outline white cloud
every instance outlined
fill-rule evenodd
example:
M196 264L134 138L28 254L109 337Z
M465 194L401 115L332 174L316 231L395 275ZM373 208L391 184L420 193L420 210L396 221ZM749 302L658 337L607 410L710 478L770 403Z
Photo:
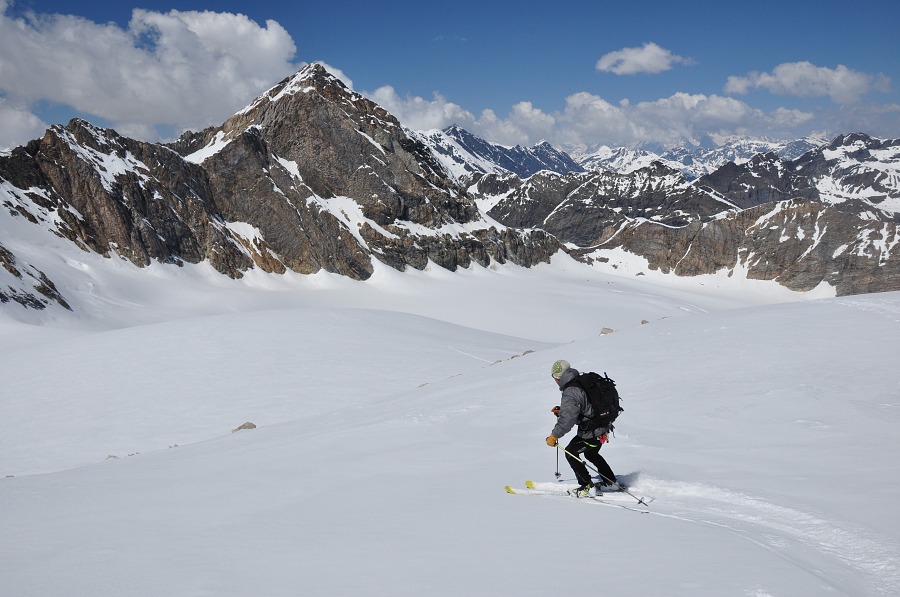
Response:
M845 105L856 103L861 96L875 89L887 91L890 85L890 79L883 75L872 75L852 70L840 64L834 69L826 67L818 67L807 61L784 63L777 66L769 73L752 72L745 76L732 76L728 78L725 88L725 93L744 94L756 88L767 89L770 93L804 97L829 97L838 104Z
M864 105L860 104L847 107L838 111L822 114L820 118L822 126L830 130L842 132L862 132L879 131L878 137L887 138L900 138L900 104Z
M743 133L764 135L779 132L790 135L792 128L809 123L813 118L812 113L781 108L769 113L752 107L737 99L723 96L681 93L650 102L632 103L626 100L614 105L601 97L583 91L567 97L564 110L546 113L529 102L521 102L513 106L505 117L492 110L485 110L478 117L436 93L431 101L414 96L400 97L393 87L385 86L367 95L396 116L405 125L415 130L439 129L456 124L483 138L499 144L530 146L544 139L559 146L568 144L587 145L600 144L627 145L642 142L656 142L667 143L712 133L727 135Z
M508 145L531 145L541 140L550 140L555 137L558 124L555 116L544 112L537 108L530 102L520 102L513 106L509 115L504 119L498 118L494 110L485 110L474 124L473 133L501 144Z
M415 96L400 96L392 86L385 85L365 95L383 107L396 117L405 126L414 130L442 129L454 124L493 142L506 145L531 144L533 140L550 139L555 136L556 120L553 115L547 114L536 108L529 102L521 102L513 106L509 115L505 118L499 118L492 109L484 110L479 117L435 92L431 101Z
M561 143L582 144L608 143L625 144L631 143L648 133L630 117L630 108L626 102L616 106L598 96L585 92L580 92L567 97L564 110L558 117L560 125L558 135Z
M426 100L420 97L412 96L401 97L391 85L385 85L366 95L400 120L403 125L415 130L426 130L443 128L455 123L464 128L470 129L475 120L473 115L458 105L448 101L440 93L435 93L432 100Z
M653 131L658 141L671 142L684 138L695 138L701 135L711 133L726 134L753 129L759 129L772 120L764 112L732 98L700 94L676 93L669 97L650 102L640 102L631 109L629 116L646 130Z
M789 129L793 129L811 122L814 118L814 113L780 107L773 111L770 116L773 123L776 127Z
M613 73L619 75L626 75L644 73L654 74L669 70L677 63L692 64L693 60L684 58L669 51L652 42L647 42L642 47L626 48L606 54L600 58L596 64L596 70Z
M768 112L755 108L735 98L713 95L679 93L651 102L632 103L625 100L616 105L598 96L583 91L567 97L563 111L544 112L529 102L521 102L512 107L507 116L500 116L493 110L485 110L478 117L436 94L431 101L416 97L401 98L391 86L384 86L368 96L399 118L404 125L416 130L438 129L456 124L485 139L499 144L531 146L544 139L558 146L607 144L628 145L643 142L669 143L710 134L726 135L740 134L789 136L795 133L794 129L810 123L814 118L813 113L783 108Z
M122 130L151 130L160 125L178 129L220 123L255 96L298 68L291 62L297 48L287 31L277 23L269 20L263 28L244 15L203 11L172 11L165 13L136 9L126 30L113 23L99 24L76 16L32 14L16 20L0 13L0 92L18 104L28 105L40 100L71 106L77 111L106 119Z
M321 65L332 75L339 79L345 86L351 90L354 90L353 81L341 70L322 61L314 61L315 64ZM299 66L306 66L304 64Z
M0 149L5 148L9 149L23 144L29 140L41 137L48 125L31 113L27 107L13 105L4 98L0 97Z
M172 138L184 129L219 124L258 95L302 66L293 62L296 48L291 36L277 22L267 21L264 27L240 14L192 11L163 13L134 9L129 25L99 24L76 16L31 14L16 19L6 16L9 0L0 0L0 146L16 146L41 135L46 125L31 112L37 101L72 107L78 113L97 117L126 135L144 139ZM888 89L889 79L853 71L841 66L831 70L802 62L781 64L770 72L730 78L726 87L728 93L746 93L755 88L799 96L829 96L845 104L838 113L781 108L765 112L733 97L679 93L654 101L634 103L624 99L615 104L588 92L570 94L561 110L545 111L526 100L513 105L505 114L496 108L474 114L436 92L431 99L400 95L389 84L367 94L412 129L425 130L457 124L494 143L530 146L544 138L554 144L629 144L639 142L668 142L709 133L785 136L807 133L799 128L812 125L819 129L877 131L900 137L896 106L863 106L851 103L873 89ZM628 48L602 56L596 68L619 74L659 72L691 61L649 42L640 48ZM340 70L326 64L327 69L353 88L352 81Z

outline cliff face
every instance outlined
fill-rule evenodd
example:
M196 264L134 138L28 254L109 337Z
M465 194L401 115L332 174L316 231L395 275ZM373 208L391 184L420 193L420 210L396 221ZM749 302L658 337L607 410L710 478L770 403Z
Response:
M687 226L674 228L643 223L625 227L615 240L615 245L647 259L651 268L688 276L742 268L750 279L774 280L793 290L809 291L824 281L834 286L839 295L895 290L900 287L900 268L897 264L897 246L900 241L896 223L860 220L857 216L813 202L787 201L729 213L724 217L704 222L697 221ZM590 261L593 250L575 251L583 258Z
M394 267L424 267L429 260L452 270L475 261L487 266L491 258L501 262L508 260L528 266L547 259L558 248L553 238L541 233L520 235L491 231L472 199L449 179L428 148L406 134L398 121L378 105L353 92L319 66L315 65L284 81L220 127L184 137L172 147L192 160L201 161L209 176L217 206L226 220L254 222L286 267L304 273L325 269L358 278L369 277L372 256ZM207 157L203 149L225 146ZM444 232L453 228L464 233Z
M195 263L206 260L225 276L238 277L251 266L276 273L330 271L363 280L373 273L372 257L394 267L425 267L429 260L446 268L509 261L527 266L546 260L559 248L555 238L541 231L527 233L493 228L483 219L472 198L447 177L427 147L406 135L397 120L377 105L350 90L316 64L285 80L219 127L188 134L169 146L132 140L80 120L50 128L43 137L0 158L1 203L9 213L43 227L83 248L108 256L119 255L142 267L154 260L167 263ZM9 251L8 265L16 263L16 257Z
M646 259L650 268L687 276L741 268L752 279L775 280L792 290L810 290L823 281L835 286L840 295L900 289L900 235L897 228L900 210L900 141L882 141L859 135L847 135L791 161L762 153L741 164L730 163L692 182L660 162L627 174L604 172L565 174L540 173L526 180L507 175L485 175L473 181L472 192L492 197L490 215L507 226L540 227L556 235L574 257L587 261L606 259L605 250L620 248Z
M659 162L625 173L603 171L557 173L544 170L523 179L499 166L455 179L441 164L440 148L427 147L429 136L410 133L383 108L349 89L319 65L312 65L278 84L220 126L189 133L169 145L135 141L77 119L0 158L0 205L17 222L26 222L107 257L120 256L142 267L154 261L177 264L207 261L222 274L237 278L252 267L275 273L328 271L363 280L373 274L374 258L396 269L427 267L430 262L449 269L508 261L527 267L549 260L561 248L584 262L609 258L608 249L622 249L646 259L650 268L687 276L727 270L806 291L825 281L844 294L900 289L898 222L900 218L900 142L873 139L859 134L842 136L791 161L766 152L740 164L729 163L695 181ZM0 300L37 308L67 301L40 266L15 255L16 242L1 242ZM490 206L487 219L477 205Z

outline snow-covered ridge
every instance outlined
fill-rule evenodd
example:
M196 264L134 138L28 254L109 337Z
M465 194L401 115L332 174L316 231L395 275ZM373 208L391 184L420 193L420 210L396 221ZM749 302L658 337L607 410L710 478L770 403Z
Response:
M52 129L56 135L63 139L76 154L84 161L92 165L101 178L102 183L107 190L112 190L117 178L127 173L133 174L142 181L150 180L149 167L134 156L115 139L110 138L104 131L84 121L81 129L93 136L96 144L100 147L109 149L109 152L103 152L75 139L72 133L61 126L55 125Z
M784 177L788 168L794 168L801 172L817 159L826 162L825 167L815 166L817 172L810 183L819 191L822 202L836 204L852 199L868 202L873 209L889 213L900 213L900 141L879 140L860 134L837 137L829 142L820 134L790 142L740 138L717 139L722 145L692 147L687 145L662 149L657 152L642 148L599 146L591 148L586 146L568 148L578 167L590 172L611 172L630 175L660 164L679 172L689 181L714 173L727 164L745 165L754 162L756 167L767 168L777 177ZM443 131L433 130L416 133L451 175L457 179L476 173L498 174L516 172L503 147L480 139L456 126ZM578 171L565 166L554 171L563 173ZM560 163L551 161L545 169L552 170ZM753 191L747 181L738 185ZM528 171L521 179L533 175L537 171ZM750 178L759 176L750 171ZM537 146L528 151L536 152Z
M683 164L674 161L666 160L655 154L647 151L624 148L614 148L606 146L601 146L591 153L579 157L578 161L585 169L595 171L611 171L619 173L628 173L651 166L655 162L661 162L670 167L680 169Z
M218 131L210 142L205 146L199 150L185 156L184 159L192 163L201 164L209 157L216 154L226 147L232 141L226 137L225 131Z
M827 165L827 171L820 173L816 179L816 186L825 201L840 203L850 199L861 199L870 203L873 208L893 213L900 213L900 142L880 141L859 135L849 135L819 150Z
M589 170L609 170L626 173L646 166L657 160L671 168L679 170L689 179L694 179L713 172L730 161L740 165L761 154L773 153L786 160L796 159L803 154L829 142L828 138L817 134L794 141L774 141L741 137L713 138L702 141L689 141L664 147L654 144L641 144L631 147L614 147L606 145L589 146L585 145L564 147L577 162Z
M456 138L447 135L444 131L437 129L425 131L406 130L407 134L418 138L431 148L436 158L450 176L457 180L467 175L477 172L501 174L508 171L485 157L474 155L461 145Z
M419 139L428 146L450 176L455 180L459 180L468 175L484 173L499 174L511 172L525 178L543 170L559 172L575 172L583 170L566 153L558 150L544 140L529 148L518 146L510 147L488 142L455 125L442 130L408 131L409 135Z
M326 78L343 86L342 82L317 64L310 64L291 76L286 78L263 93L253 102L237 112L235 116L250 113L262 103L271 102L277 102L289 95L308 93L316 91L316 85L313 78Z

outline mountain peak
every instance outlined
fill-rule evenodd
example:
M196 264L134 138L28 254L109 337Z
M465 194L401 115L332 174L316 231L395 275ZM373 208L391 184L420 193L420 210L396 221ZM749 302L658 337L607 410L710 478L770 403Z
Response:
M561 173L583 171L581 167L573 161L569 155L556 149L546 141L542 141L530 148L526 148L519 145L509 147L485 141L454 123L437 134L426 134L435 154L443 157L444 166L451 172L455 172L457 176L467 173L478 172L512 172L524 178L543 170L550 170ZM449 143L456 144L456 148L444 146Z
M270 103L277 103L285 97L308 93L314 91L326 97L333 99L338 96L358 95L336 76L328 71L322 64L313 63L305 66L291 76L285 78L259 96L247 106L234 115L234 117L241 117L258 109L262 105Z
M257 99L257 102L265 98L275 101L283 96L306 92L314 89L321 93L332 90L342 94L353 93L339 78L328 71L322 64L313 63L304 67L291 76L284 79Z
M835 137L828 146L828 149L835 150L848 147L852 147L857 145L861 146L865 146L872 143L873 139L867 134L859 132L842 134Z
M325 66L319 63L311 63L301 69L291 77L288 77L285 81L305 82L310 83L318 87L324 85L337 85L343 88L348 89L347 85L338 77L326 69Z

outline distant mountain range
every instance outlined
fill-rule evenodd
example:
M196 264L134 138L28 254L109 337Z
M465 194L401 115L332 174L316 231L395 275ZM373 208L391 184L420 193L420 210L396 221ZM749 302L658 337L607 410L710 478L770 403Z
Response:
M487 215L508 226L524 229L538 228L550 232L577 258L614 268L625 267L634 255L646 261L646 268L690 276L723 270L756 279L775 280L793 290L808 291L825 282L844 294L900 289L900 140L879 140L863 134L840 135L824 145L814 146L811 139L775 144L735 140L714 150L694 150L690 169L682 162L648 159L648 154L621 149L606 164L615 167L597 168L596 152L580 158L581 171L557 172L545 170L526 178L512 172L471 175L463 179ZM686 171L706 173L697 178L686 176ZM739 156L716 167L727 156Z
M524 179L544 169L559 173L591 171L608 171L620 173L630 173L658 162L681 172L687 179L694 179L714 171L730 162L741 164L760 154L773 153L782 159L793 160L814 149L828 143L830 139L823 136L813 136L789 142L742 138L728 138L717 144L710 139L698 142L662 147L657 144L647 144L631 147L611 147L606 145L565 147L561 150L543 141L529 148L519 146L509 147L485 141L454 125L443 130L433 130L414 133L430 147L451 176L459 178L467 174L512 172Z
M603 146L592 148L589 153L580 148L568 148L579 164L586 170L609 170L625 173L644 167L655 161L660 161L671 168L679 170L690 180L715 171L730 161L740 164L759 154L772 153L783 159L791 160L828 142L827 138L816 136L789 142L776 142L757 139L729 138L716 145L711 140L695 143L685 143L664 148L653 144L645 144L636 148L613 147Z
M49 128L44 136L0 157L0 303L17 303L28 308L66 307L72 288L57 287L47 268L83 251L125 259L140 268L154 262L175 264L207 262L222 275L237 278L252 268L272 273L329 271L362 280L372 275L374 259L399 270L436 264L447 269L510 262L529 268L561 251L601 268L639 274L652 269L683 276L716 273L776 281L793 290L809 290L826 283L842 294L900 289L900 140L880 140L861 134L841 135L822 145L810 139L781 144L736 139L717 147L670 149L580 148L575 157L544 142L529 148L501 146L484 141L458 127L426 132L410 131L382 107L350 89L319 65L311 65L276 85L219 126L187 133L170 145L137 141L79 119ZM65 239L65 249L47 249L49 238Z
M457 179L469 174L480 173L495 173L512 172L524 178L543 170L549 170L562 173L582 171L584 169L566 153L543 141L529 148L519 146L509 147L490 143L455 125L442 130L435 130L420 132L408 131L411 135L416 137L429 146L436 157L448 174Z

